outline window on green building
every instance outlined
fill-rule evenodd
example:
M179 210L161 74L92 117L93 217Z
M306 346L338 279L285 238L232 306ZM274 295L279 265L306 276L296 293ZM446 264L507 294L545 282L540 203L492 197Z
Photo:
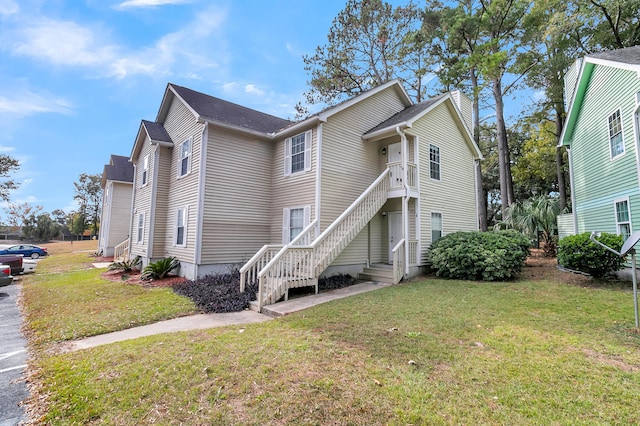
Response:
M616 201L615 204L616 221L617 229L617 233L623 236L623 239L626 240L630 236L631 232L631 224L630 217L629 204L628 199L624 199L626 200Z

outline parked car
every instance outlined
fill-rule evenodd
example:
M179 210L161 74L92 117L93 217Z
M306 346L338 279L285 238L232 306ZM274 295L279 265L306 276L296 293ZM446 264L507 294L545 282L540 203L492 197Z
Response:
M46 256L48 254L47 249L35 245L27 244L20 244L18 245L4 246L0 248L0 255L7 254L21 254L25 257L30 257L36 259L42 256Z
M35 273L37 262L34 260L29 258L25 258L24 260L23 258L23 272L24 274L31 273Z
M23 273L23 267L24 255L20 254L0 254L0 265L5 265L11 267L11 274L15 276Z
M11 274L11 270L10 266L6 265L0 265L0 287L10 285L13 281L13 277Z

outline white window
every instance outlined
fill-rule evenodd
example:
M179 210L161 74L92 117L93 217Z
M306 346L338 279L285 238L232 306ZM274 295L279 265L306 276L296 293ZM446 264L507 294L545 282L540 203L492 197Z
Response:
M136 242L138 243L142 243L144 239L144 227L145 217L144 213L140 213L137 215L136 230Z
M624 145L622 127L620 108L608 117L609 140L610 148L610 154L612 159L621 155L624 154Z
M440 180L440 151L439 147L434 145L430 144L430 178L436 180Z
M145 186L148 182L149 159L149 158L148 154L147 156L144 157L143 162L142 177L141 186Z
M287 244L297 237L301 232L310 222L310 206L304 206L306 207L289 208L285 208L283 212L283 243Z
M307 131L307 132L299 134L285 140L285 176L311 170L311 131Z
M191 139L187 139L181 144L180 149L180 157L178 165L178 177L184 176L190 173L191 163Z
M174 241L176 246L186 246L186 235L187 213L187 208L185 207L176 210L175 232L175 239Z
M431 242L434 242L442 237L442 213L431 212Z
M616 223L617 233L623 236L623 240L626 240L631 234L631 225L629 205L628 198L623 200L619 200L615 202L615 209Z

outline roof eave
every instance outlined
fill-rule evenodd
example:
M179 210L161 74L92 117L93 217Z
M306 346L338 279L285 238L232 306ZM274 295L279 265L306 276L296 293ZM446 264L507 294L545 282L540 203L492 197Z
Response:
M587 57L583 62L580 69L576 86L573 97L569 105L569 108L563 129L559 138L558 147L570 145L574 130L575 130L575 123L579 114L580 108L594 67L596 63L591 60ZM606 61L610 63L612 61Z
M270 134L250 129L243 127L221 122L216 120L201 116L197 116L196 122L203 124L206 123L212 125L228 130L239 132L261 138L262 139L271 139Z

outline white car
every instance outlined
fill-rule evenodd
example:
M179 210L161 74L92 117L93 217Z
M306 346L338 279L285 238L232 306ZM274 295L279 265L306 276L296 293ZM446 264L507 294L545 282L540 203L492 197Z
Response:
M24 268L23 272L24 274L31 273L35 273L37 263L36 261L29 258L24 258L23 261L23 268Z

